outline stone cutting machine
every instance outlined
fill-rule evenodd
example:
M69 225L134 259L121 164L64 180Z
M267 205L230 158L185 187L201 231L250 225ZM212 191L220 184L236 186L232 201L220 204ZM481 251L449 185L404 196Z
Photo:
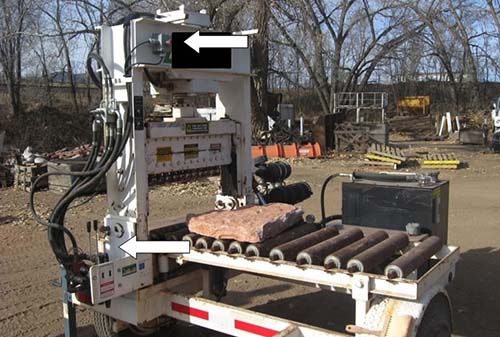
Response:
M99 337L117 335L126 330L138 335L146 335L171 326L173 321L183 321L235 336L347 336L344 332L330 331L220 303L228 277L242 271L351 295L355 303L355 322L346 329L358 336L445 336L451 325L449 302L445 288L454 275L459 249L445 245L432 254L432 264L422 273L379 275L351 268L312 265L305 260L299 263L253 254L244 254L242 248L230 251L197 246L185 254L140 254L134 259L119 247L132 238L142 241L152 240L153 236L181 238L187 231L184 224L154 226L149 219L148 176L178 172L188 172L220 166L221 180L220 189L215 199L215 208L231 213L242 207L264 202L252 185L255 168L251 155L250 58L248 49L231 49L231 67L222 69L172 68L172 34L207 30L210 24L207 14L186 11L181 8L172 12L130 16L113 25L101 27L100 51L89 56L88 66L90 75L103 90L102 104L92 112L94 149L83 171L74 175L75 181L54 209L49 219L43 219L35 212L33 191L30 202L35 219L49 227L49 242L60 265L66 337L77 336L75 309L77 305L93 311L96 331ZM90 191L105 177L107 183L108 211L103 224L87 223L87 229L97 231L97 250L83 253L69 229L63 225L65 213L74 199ZM210 121L197 113L197 99L202 96L215 98L216 115ZM428 315L435 316L438 311L442 326L435 327ZM416 239L410 246L419 246ZM344 175L353 181L354 175ZM310 227L315 220L308 218ZM324 220L317 228L325 227ZM96 62L99 70L93 71Z

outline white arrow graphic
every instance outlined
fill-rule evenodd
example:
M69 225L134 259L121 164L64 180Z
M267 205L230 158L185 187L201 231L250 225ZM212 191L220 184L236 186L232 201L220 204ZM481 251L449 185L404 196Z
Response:
M144 253L151 254L155 253L172 254L182 254L190 252L190 245L189 241L137 241L136 236L134 236L122 244L119 248L132 257L136 258L137 254Z
M183 42L199 53L200 48L248 48L248 36L242 35L206 35L200 36L200 32L198 30Z

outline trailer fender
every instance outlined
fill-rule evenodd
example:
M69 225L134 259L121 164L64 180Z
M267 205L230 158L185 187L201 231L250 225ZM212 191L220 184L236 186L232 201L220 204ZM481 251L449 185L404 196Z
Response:
M450 318L452 322L451 312L451 303L447 291L442 287L435 287L430 291L423 295L420 299L415 301L407 300L402 300L393 298L378 296L373 299L370 307L361 326L368 329L381 331L387 316L396 316L409 315L414 318L410 336L415 337L425 312L431 301L435 296L444 295L449 306ZM368 337L368 335L361 334L362 337Z

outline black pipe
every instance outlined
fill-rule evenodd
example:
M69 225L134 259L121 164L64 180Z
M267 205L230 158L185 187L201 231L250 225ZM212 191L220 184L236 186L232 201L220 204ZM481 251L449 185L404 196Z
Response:
M195 247L195 244L197 240L198 239L202 236L194 233L189 233L191 234L184 235L182 238L183 241L189 241L190 243L190 248Z
M381 263L385 261L399 250L403 249L409 245L409 238L407 234L402 232L394 233L387 239L364 251L350 259L347 264L347 270L352 273L357 272L368 272Z
M302 251L298 254L296 260L297 264L301 265L306 264L313 265L317 265L321 264L326 256L356 241L361 239L363 236L363 232L359 229L353 228L341 232L340 234L331 238L321 242Z
M423 241L417 246L411 249L386 267L384 272L387 277L391 279L396 278L403 278L424 264L436 253L441 249L443 245L441 239L436 236L431 236Z
M345 268L348 260L356 255L380 242L388 238L388 234L384 231L379 230L366 235L364 238L349 245L327 256L324 261L324 267L328 269L335 268L339 269L341 268Z
M303 236L317 230L319 228L314 224L305 223L291 228L279 234L279 235L259 243L253 243L248 245L245 250L245 255L249 257L259 256L263 257L267 256L272 249L277 246L285 242L287 242Z
M209 249L215 239L210 237L201 237L197 239L195 244L195 248L200 249Z
M229 246L228 250L226 251L230 254L244 254L246 247L250 244L246 242L232 241Z
M327 227L313 232L289 242L284 243L272 249L270 253L269 258L274 261L283 260L295 260L298 253L304 249L308 248L337 235L339 233L337 228L333 227Z
M216 239L218 240L214 240L211 246L211 250L214 251L222 251L226 252L228 250L230 243L234 240L228 239Z

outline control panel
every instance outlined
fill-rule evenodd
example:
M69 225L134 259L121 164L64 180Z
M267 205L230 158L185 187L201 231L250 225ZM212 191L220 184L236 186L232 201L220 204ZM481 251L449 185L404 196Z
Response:
M224 165L231 163L231 144L232 136L236 134L236 126L234 122L229 120L209 121L203 118L196 119L182 119L172 123L149 123L148 128L148 135L146 149L146 161L149 174L156 174L182 170L213 167Z
M152 258L149 254L144 256L138 256L137 260L130 257L91 266L89 274L91 285L91 296L93 304L99 304L111 299L115 298L152 284L153 280Z

